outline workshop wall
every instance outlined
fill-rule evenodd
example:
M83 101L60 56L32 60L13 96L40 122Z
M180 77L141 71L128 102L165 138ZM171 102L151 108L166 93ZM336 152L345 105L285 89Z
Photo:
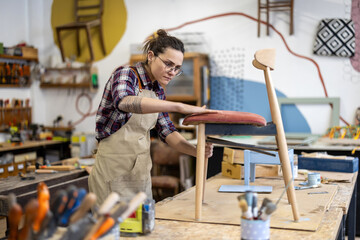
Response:
M287 97L324 97L324 91L315 66L312 62L294 56L287 50L281 38L274 31L270 31L270 36L265 36L265 26L262 26L261 38L257 38L257 22L241 15L228 15L190 24L169 33L176 34L187 32L200 32L205 41L202 48L214 60L221 53L230 59L231 52L241 55L241 69L233 77L228 70L222 75L257 83L264 84L264 78L262 72L254 68L251 63L256 50L264 48L276 48L277 52L275 70L272 75L276 89ZM97 93L89 93L93 103L88 102L86 98L81 98L78 107L82 112L95 111L98 107L104 86L111 73L116 67L129 61L130 55L130 45L143 42L145 38L159 28L173 28L192 21L224 13L239 12L257 18L257 0L229 0L225 1L211 0L155 0L151 1L133 0L125 0L127 19L125 33L117 44L107 56L95 63L99 70L99 89ZM335 17L350 18L351 0L295 0L294 15L294 35L289 36L288 13L271 13L270 22L284 37L291 51L314 59L319 65L329 97L340 97L340 116L353 125L356 108L360 102L358 91L360 84L360 74L351 67L349 58L315 56L312 52L317 26L321 19ZM23 41L38 48L41 65L47 67L57 65L61 59L59 49L55 44L51 27L51 17L52 1L44 0L0 0L0 27L5 34L1 34L0 40L6 46L11 46ZM39 75L35 75L31 89L0 89L0 98L30 97L33 108L33 122L51 125L54 119L61 113L65 124L69 121L75 122L83 116L76 111L75 102L82 90L52 90L39 88ZM323 134L330 123L331 108L326 105L313 105L309 106L298 106L299 113L312 133ZM93 132L95 128L95 116L90 116L76 126L76 131Z

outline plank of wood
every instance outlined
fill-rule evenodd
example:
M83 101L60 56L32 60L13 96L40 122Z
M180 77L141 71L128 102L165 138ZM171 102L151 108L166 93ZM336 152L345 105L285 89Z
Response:
M333 198L337 191L338 185L322 185L321 188L295 191L299 203L300 221L295 223L293 220L291 206L288 202L286 195L280 201L277 209L271 217L270 227L274 228L316 231L324 215L325 211L329 208ZM203 205L202 218L201 222L240 225L240 221L241 211L238 206L237 193L219 193L218 190L221 185L244 185L244 180L231 179L218 175L208 180L205 195L205 201ZM167 201L162 201L156 205L156 219L166 219L186 221L194 221L193 212L194 212L195 192L194 187ZM270 179L256 179L253 185L272 186L274 191L270 194L259 194L259 200L259 205L265 197L269 198L275 203L283 191L285 186L282 179ZM309 194L307 193L315 190L318 191L325 191L329 194ZM298 185L299 181L294 184Z
M76 169L75 166L67 165L63 165L65 166L48 166L45 168L40 168L43 169L51 170L62 171L70 171ZM36 167L35 165L32 165L27 167L27 171L35 171Z

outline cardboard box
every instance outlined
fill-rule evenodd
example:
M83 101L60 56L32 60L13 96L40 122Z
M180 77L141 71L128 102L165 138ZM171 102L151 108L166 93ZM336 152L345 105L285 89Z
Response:
M244 166L241 164L232 164L225 161L222 161L222 175L228 177L236 179L243 179L244 175ZM278 170L280 166L278 165L265 165L257 164L255 167L255 177L274 177L278 176Z
M301 155L299 156L298 157L298 169L304 169L313 170L326 171L341 172L352 173L358 171L359 165L359 159L356 157L348 157L345 159L320 158L303 157L302 155Z
M226 148L225 146L223 154L223 161L227 162L231 164L244 164L244 151L242 150L235 150L230 148Z
M37 59L38 57L38 49L31 47L21 47L22 55L22 57L26 58L30 58Z
M231 164L225 161L222 161L222 175L228 177L236 179L240 179L242 178L244 174L243 165L237 164Z

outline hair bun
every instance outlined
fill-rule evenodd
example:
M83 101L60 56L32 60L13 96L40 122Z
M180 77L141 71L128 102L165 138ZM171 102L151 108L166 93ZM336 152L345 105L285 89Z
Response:
M159 29L157 32L158 37L167 37L168 36L167 32L163 29ZM155 37L157 37L156 35Z

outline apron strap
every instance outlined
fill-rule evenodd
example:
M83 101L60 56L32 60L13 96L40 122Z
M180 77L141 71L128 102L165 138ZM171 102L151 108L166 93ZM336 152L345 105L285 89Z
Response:
M142 89L144 88L141 80L137 70L135 67L130 67L135 73L137 77L138 81L139 88Z

